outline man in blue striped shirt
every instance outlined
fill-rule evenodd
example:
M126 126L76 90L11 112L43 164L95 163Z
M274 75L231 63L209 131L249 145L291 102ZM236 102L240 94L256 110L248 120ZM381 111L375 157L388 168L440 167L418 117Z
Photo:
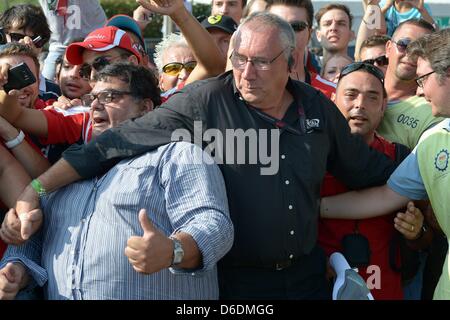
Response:
M43 228L22 246L10 246L0 264L0 298L14 298L19 289L43 285L45 297L49 299L218 299L218 285L216 263L231 247L233 240L233 228L229 215L224 181L218 168L200 148L188 143L179 142L169 144L138 157L122 161L103 176L73 184L42 198L42 205L45 215ZM100 78L90 96L93 109L100 107L115 109L132 108L143 100L133 96L132 79L127 83L121 80L124 67L111 65L98 74ZM110 76L120 69L121 76ZM132 70L140 67L128 66Z

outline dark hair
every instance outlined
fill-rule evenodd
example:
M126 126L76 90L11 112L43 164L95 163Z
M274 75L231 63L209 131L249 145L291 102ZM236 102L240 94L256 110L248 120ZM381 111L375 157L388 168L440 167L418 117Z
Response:
M397 33L403 26L408 25L412 25L426 30L430 32L430 33L436 31L436 28L431 24L425 20L423 19L411 19L402 22L398 25L393 33L392 38L394 38Z
M46 18L41 8L37 6L29 4L22 4L13 6L5 11L0 17L0 27L4 28L7 33L13 26L13 25L19 29L28 30L32 31L36 36L39 35L44 39L44 44L48 42L51 36L51 32Z
M247 0L241 0L242 4L242 8L244 8L246 6L247 2ZM216 0L212 0L212 1L211 5L214 1Z
M133 97L141 99L151 99L155 107L161 104L160 90L158 86L158 81L153 72L144 67L121 62L119 63L115 63L108 65L95 75L94 81L108 81L108 78L112 77L117 78L129 85L129 89Z
M8 43L2 46L1 45L0 54L0 58L12 56L25 56L29 57L34 61L36 68L37 75L38 73L39 75L40 68L40 64L38 59L36 55L32 49L28 46L27 45L16 42L11 42L13 43Z
M334 3L325 6L319 9L315 16L316 21L319 29L320 29L320 21L323 15L327 12L331 10L335 9L343 11L347 14L349 21L349 27L351 30L353 21L353 16L351 13L349 8L345 5Z
M306 9L309 28L312 28L314 15L314 10L313 5L311 0L272 0L272 2L268 7L269 10L271 6L278 5L284 5L294 7L302 8Z
M336 92L342 80L342 79L347 76L354 72L360 71L372 75L380 81L382 88L383 98L387 98L387 92L384 85L384 75L382 71L377 67L373 65L363 62L354 62L344 67L341 71L337 85Z
M439 80L442 81L444 77L448 77L448 73L450 66L450 29L446 28L434 33L428 34L409 44L407 48L407 53L411 55L411 56L420 57L429 62L434 72L439 76Z

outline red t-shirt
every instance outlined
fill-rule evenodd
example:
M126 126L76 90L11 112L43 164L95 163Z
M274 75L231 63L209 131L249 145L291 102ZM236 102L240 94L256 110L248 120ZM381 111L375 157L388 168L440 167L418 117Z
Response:
M84 142L90 141L92 134L92 124L90 114L85 107L76 107L68 110L56 109L42 110L43 113L47 120L48 128L48 134L47 138L40 138L41 143L48 145L49 144L59 144L63 143L72 144L78 142L82 138Z
M403 294L401 282L401 274L391 269L389 261L389 249L390 243L396 231L394 227L394 214L390 214L374 218L359 220L358 227L359 233L367 237L370 245L371 253L370 265L374 265L379 266L381 275L380 288L371 289L371 292L375 299L385 300L390 299L403 299ZM342 239L345 235L353 233L355 229L355 220L331 219L319 219L319 243L324 249L328 255L337 251L342 251L341 243ZM347 188L334 177L327 173L323 183L321 194L323 197L330 196L346 192ZM376 135L371 147L385 154L395 160L395 145ZM359 268L359 274L367 281L368 278L375 274L373 270L368 272L366 268ZM370 285L374 281L369 281Z
M319 90L324 94L331 100L332 94L336 92L336 84L323 78L319 75L315 73L311 73L311 86Z

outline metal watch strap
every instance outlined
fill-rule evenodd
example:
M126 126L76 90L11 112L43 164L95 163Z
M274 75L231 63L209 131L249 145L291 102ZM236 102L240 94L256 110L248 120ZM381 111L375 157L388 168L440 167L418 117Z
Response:
M168 237L173 241L174 245L173 256L172 260L171 267L175 267L182 262L184 256L184 252L182 244L178 239L173 236Z

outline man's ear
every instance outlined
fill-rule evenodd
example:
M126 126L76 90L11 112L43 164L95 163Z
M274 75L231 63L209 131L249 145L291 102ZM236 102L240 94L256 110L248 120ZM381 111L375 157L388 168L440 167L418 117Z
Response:
M134 65L139 65L139 61L137 57L134 55L132 55L128 57L127 61Z
M332 92L330 99L332 102L336 104L336 92Z
M385 54L388 59L390 54L390 53L392 49L392 42L393 41L389 40L386 43L386 52Z
M147 98L142 100L142 108L141 115L143 115L151 111L153 111L154 107L154 105L151 99L149 98Z
M160 74L159 72L159 79L158 84L161 91L165 91L163 87L163 73L162 70Z
M321 43L322 39L321 40L322 34L320 28L318 27L315 32L316 32L316 37L319 43Z

